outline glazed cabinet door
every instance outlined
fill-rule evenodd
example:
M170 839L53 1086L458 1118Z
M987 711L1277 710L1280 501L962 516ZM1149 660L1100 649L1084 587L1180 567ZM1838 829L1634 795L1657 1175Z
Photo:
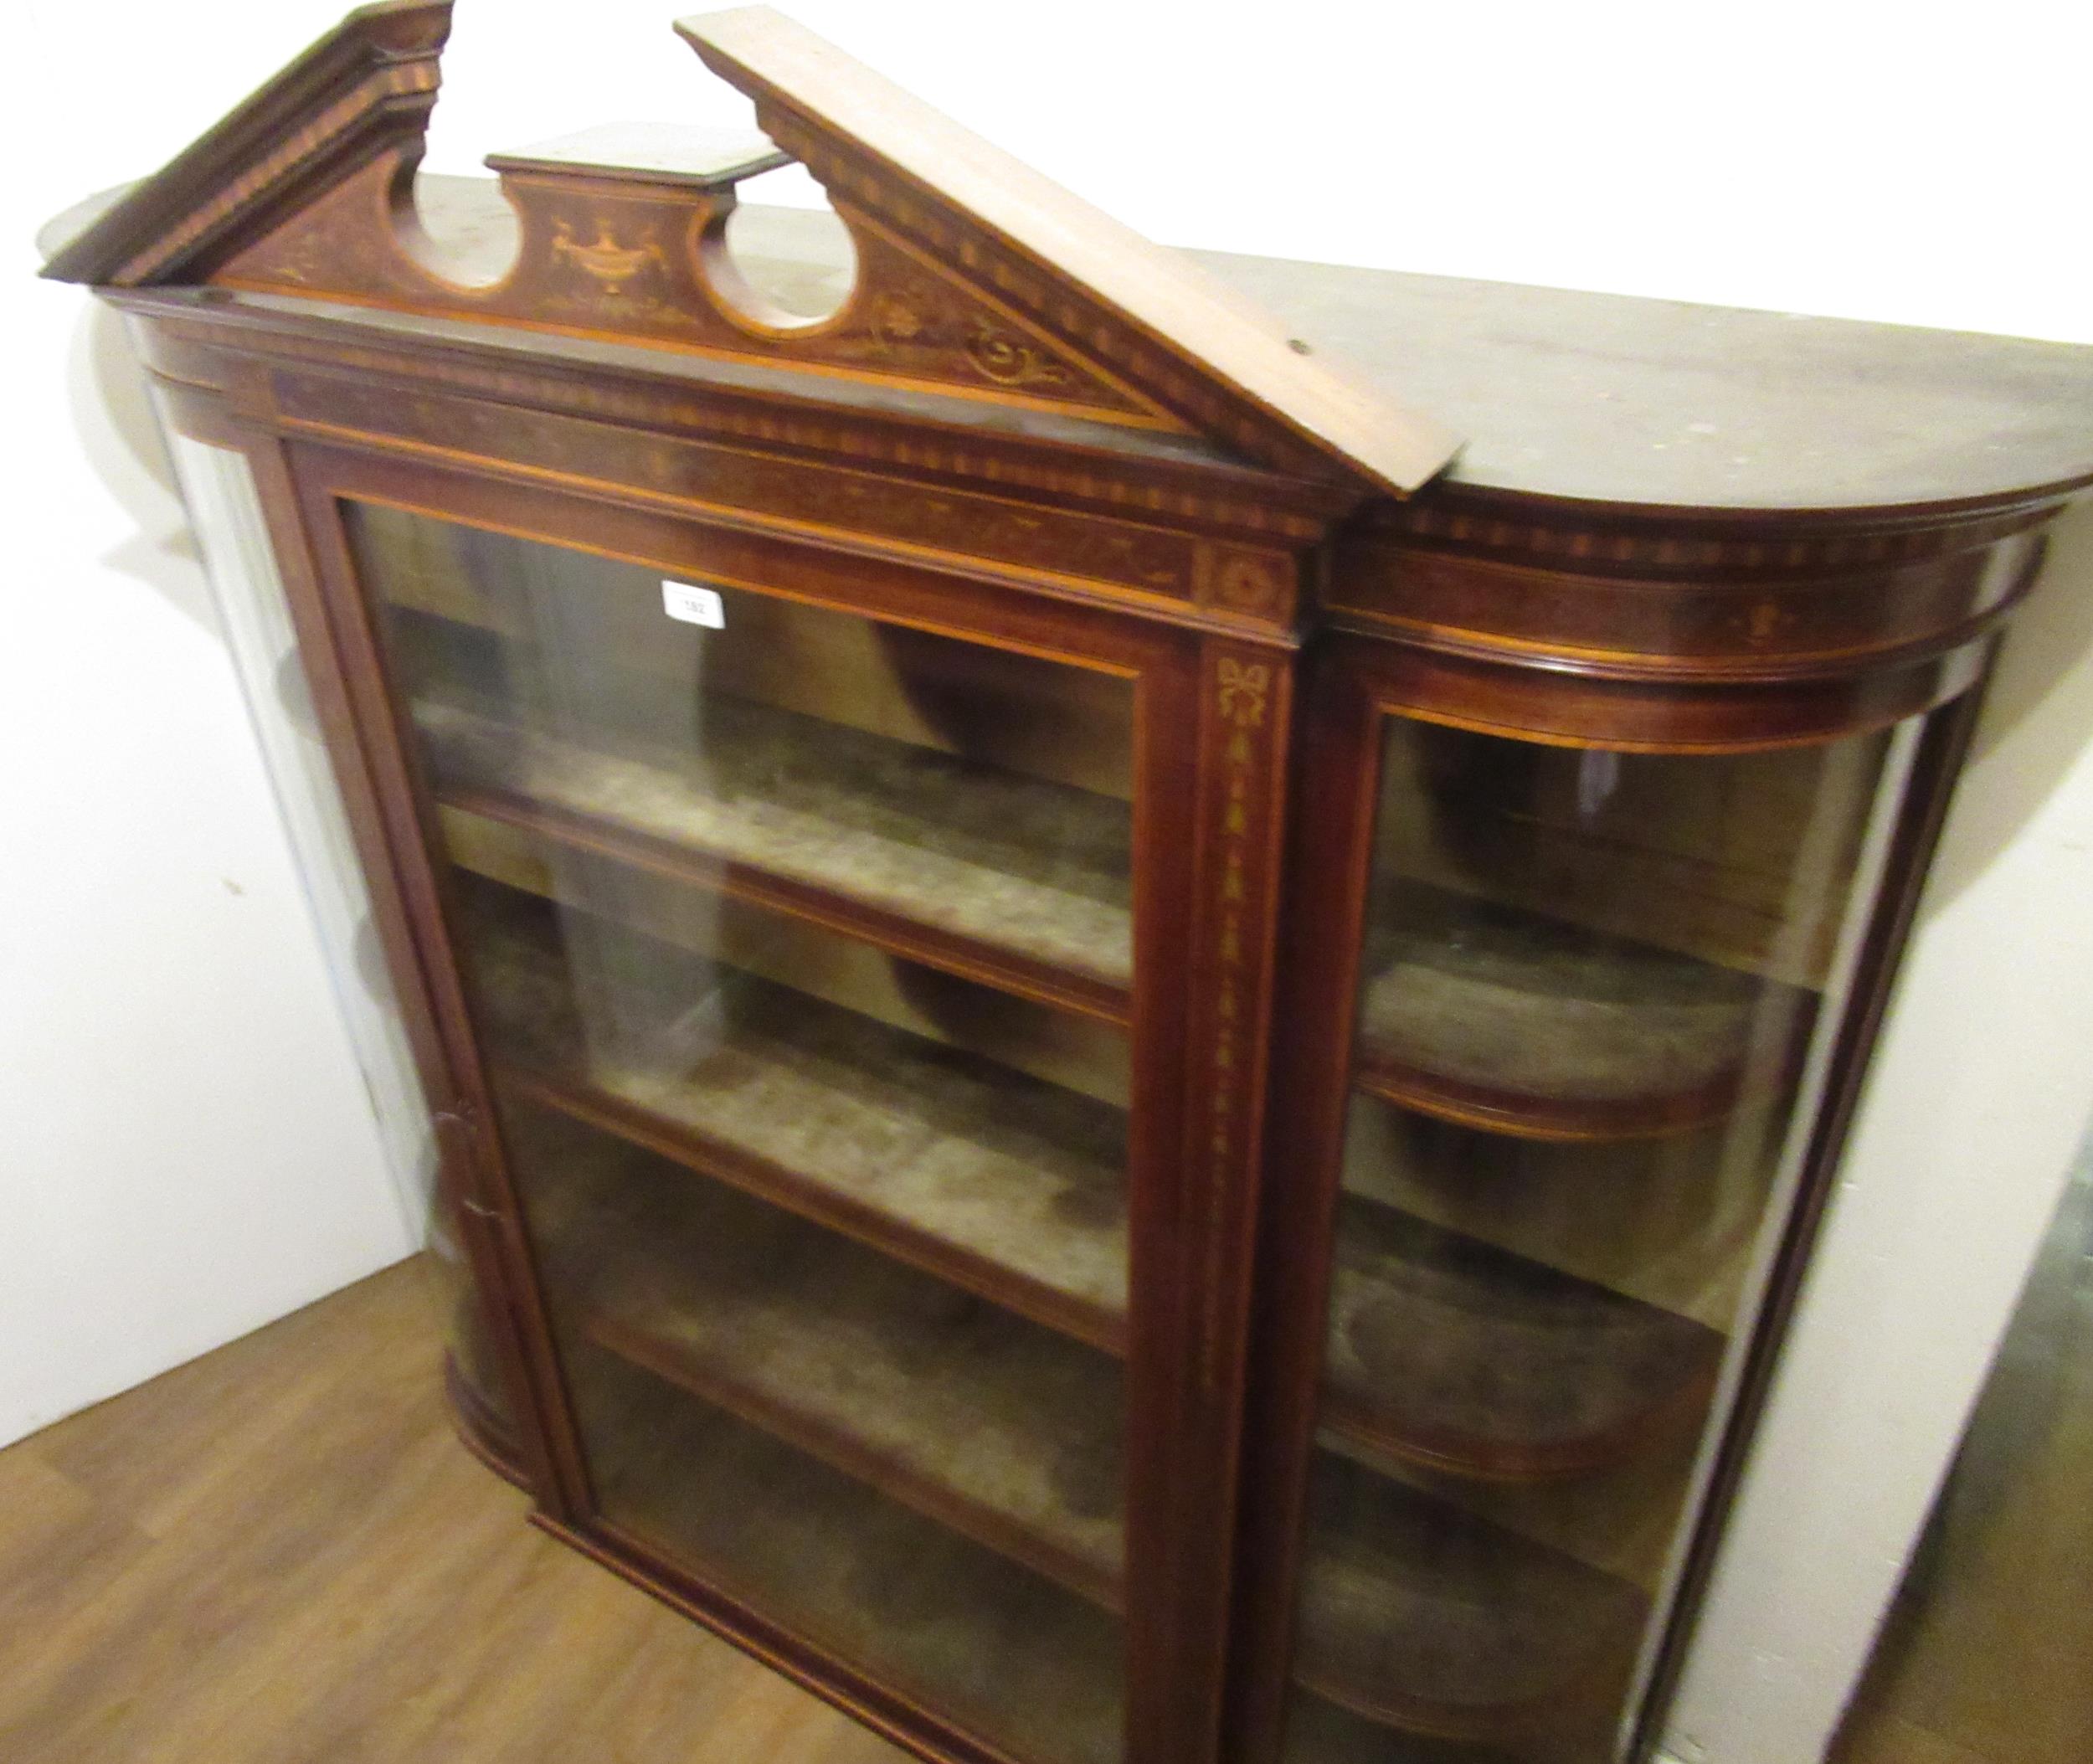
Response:
M1154 837L1154 802L1187 761L1154 733L1182 717L1193 645L1108 614L984 595L976 586L765 538L316 452L301 467L338 624L359 621L427 858L430 944L471 1065L491 1209L514 1220L532 1300L522 1325L558 1468L553 1515L756 1648L878 1721L959 1756L1115 1764L1129 1725L1129 1618L1160 1571L1128 1418L1136 1394L1166 1382L1146 1238L1179 1086L1170 1004L1150 979L1185 920L1185 861Z
M1252 1518L1250 1653L1242 1722L1255 1755L1295 1764L1414 1764L1421 1759L1597 1764L1617 1755L1660 1640L1689 1528L1780 1242L1828 1107L1849 994L1910 776L1919 723L1761 748L1742 735L1690 752L1575 742L1559 728L1461 727L1458 706L1412 699L1402 671L1365 642L1329 656L1313 703L1299 878L1267 1217L1269 1330L1257 1476L1272 1506Z

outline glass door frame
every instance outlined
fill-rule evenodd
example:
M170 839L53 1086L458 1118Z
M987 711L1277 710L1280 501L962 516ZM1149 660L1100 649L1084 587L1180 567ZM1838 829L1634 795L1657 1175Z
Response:
M479 1271L502 1310L513 1403L538 1443L527 1468L541 1524L880 1728L933 1738L955 1758L996 1755L702 1585L638 1542L599 1524L494 1119L492 1100L444 913L433 809L383 655L374 607L357 576L340 505L359 499L645 566L1133 677L1136 692L1134 800L1136 965L1130 1015L1132 1084L1128 1171L1131 1258L1127 1359L1127 1756L1210 1756L1224 1635L1242 1388L1240 1327L1214 1378L1194 1379L1202 1339L1242 1317L1254 1175L1220 1191L1185 1148L1203 1143L1211 1077L1195 1047L1214 1006L1195 952L1210 917L1201 903L1221 882L1202 873L1229 806L1224 751L1231 702L1247 677L1257 679L1269 862L1275 864L1288 683L1283 667L1246 642L1079 597L1031 593L951 557L909 561L820 543L723 512L716 519L665 510L640 495L615 500L337 445L299 440L284 446L312 578L303 640L338 681L348 741L372 779L418 996L441 1049L429 1080L468 1213L480 1226ZM1241 1247L1239 1258L1207 1252L1214 1243Z

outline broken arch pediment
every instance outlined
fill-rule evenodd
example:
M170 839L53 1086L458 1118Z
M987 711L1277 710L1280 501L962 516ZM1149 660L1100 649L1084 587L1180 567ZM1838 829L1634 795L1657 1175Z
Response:
M753 100L762 131L660 153L563 145L491 158L517 241L506 260L471 273L435 250L419 225L414 186L450 18L449 0L387 0L358 11L155 177L133 188L52 253L46 275L121 286L197 282L730 356L1198 437L1269 468L1403 495L1437 474L1458 444L1437 424L1345 378L1175 253L1155 246L915 100L811 33L760 6L690 18L677 26L709 66ZM820 182L850 237L849 291L831 313L813 320L767 305L738 274L727 235L738 184L792 158Z

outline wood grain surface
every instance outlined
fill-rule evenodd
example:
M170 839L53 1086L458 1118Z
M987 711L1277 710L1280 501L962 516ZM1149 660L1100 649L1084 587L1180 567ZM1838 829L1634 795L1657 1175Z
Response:
M526 1499L477 1464L455 1438L440 1395L440 1313L422 1268L409 1262L0 1453L0 1754L15 1764L210 1764L300 1758L411 1764L560 1764L581 1757L633 1764L897 1764L904 1755L870 1731L523 1522Z
M1160 248L938 112L769 8L749 7L686 18L677 27L714 71L757 100L759 119L793 146L803 128L935 208L949 205L966 224L978 225L1020 262L1068 284L1150 341L1194 378L1211 379L1384 491L1398 495L1417 489L1442 468L1460 442L1422 407L1406 408L1326 368L1299 338L1209 278L1181 255Z

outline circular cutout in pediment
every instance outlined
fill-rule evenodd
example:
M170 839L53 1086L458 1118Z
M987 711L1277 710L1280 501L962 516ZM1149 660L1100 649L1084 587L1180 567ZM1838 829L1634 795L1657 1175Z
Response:
M766 196L802 198L811 180L796 166L749 179L738 187L735 206L706 229L698 250L704 282L722 312L741 327L766 337L793 337L816 332L839 317L851 301L857 280L857 256L848 228L831 208L764 200Z

